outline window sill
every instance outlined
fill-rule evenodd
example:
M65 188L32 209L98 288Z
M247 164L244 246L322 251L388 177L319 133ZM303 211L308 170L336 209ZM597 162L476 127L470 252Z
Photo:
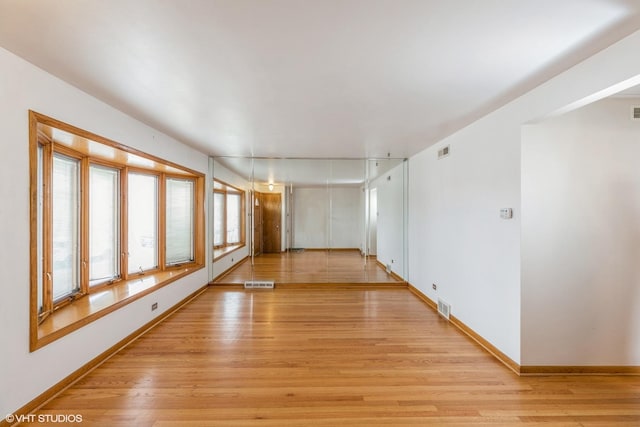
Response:
M214 249L214 256L213 260L214 262L219 259L235 251L244 247L245 247L245 244L239 244L237 245L229 246L221 248Z
M50 314L41 324L35 325L36 331L32 330L31 351L34 351L110 313L160 288L203 268L202 264L191 264L191 265L139 276L135 278L114 283L105 287L101 290L73 301Z

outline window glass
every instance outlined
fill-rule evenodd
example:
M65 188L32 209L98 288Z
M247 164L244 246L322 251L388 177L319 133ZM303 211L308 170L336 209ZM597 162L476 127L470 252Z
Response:
M54 300L70 295L78 291L80 286L79 279L79 194L79 160L61 155L55 154L53 158L52 207L53 226L52 231L53 257L53 272L52 276L53 284L52 292Z
M90 228L89 237L89 282L90 286L117 278L120 274L119 267L119 198L119 170L95 165L91 165L89 170L90 174L89 205L89 224Z
M214 193L214 213L213 217L214 225L214 246L219 246L224 244L224 199L225 197L224 193Z
M194 182L191 180L168 178L166 181L166 264L173 264L190 261L194 260Z
M158 266L157 245L157 220L158 181L157 176L131 172L128 175L128 263L128 273L134 273L154 269Z

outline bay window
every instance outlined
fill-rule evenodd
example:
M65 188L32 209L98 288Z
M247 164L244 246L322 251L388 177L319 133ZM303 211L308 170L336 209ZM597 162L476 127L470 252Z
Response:
M146 154L34 112L30 112L31 172L31 347L32 351L101 316L156 289L204 266L204 175Z

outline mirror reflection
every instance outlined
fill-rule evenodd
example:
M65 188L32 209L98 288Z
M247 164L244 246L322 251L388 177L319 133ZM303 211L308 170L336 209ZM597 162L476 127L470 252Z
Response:
M214 181L212 202L214 254L213 275L215 283L240 284L248 281L284 283L402 283L406 274L406 162L402 159L278 159L218 157L212 159Z

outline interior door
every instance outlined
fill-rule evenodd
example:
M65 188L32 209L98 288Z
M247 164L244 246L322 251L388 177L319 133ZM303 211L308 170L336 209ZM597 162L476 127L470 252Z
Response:
M267 253L281 253L281 224L282 202L280 193L262 193L260 199L262 207L262 252Z

